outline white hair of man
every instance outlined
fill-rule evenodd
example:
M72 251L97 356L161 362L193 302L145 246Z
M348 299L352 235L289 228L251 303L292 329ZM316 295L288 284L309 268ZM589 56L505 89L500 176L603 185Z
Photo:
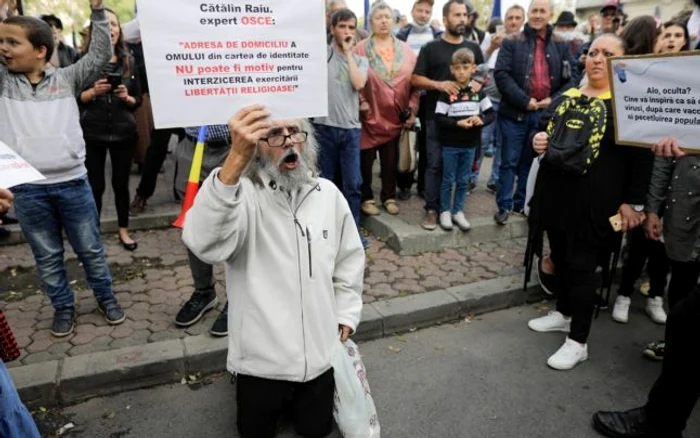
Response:
M315 131L311 123L307 119L294 120L298 124L299 130L307 133L307 139L300 153L293 147L286 148L285 153L274 163L271 157L261 152L259 147L255 157L246 169L244 176L254 182L261 183L259 176L260 172L265 173L278 186L291 191L295 190L308 183L312 183L318 175L317 163L319 146L315 135ZM297 157L298 164L296 169L289 171L281 171L280 167L287 158L294 155L298 156Z
M548 7L551 13L552 11L553 13L555 5L554 0L547 0ZM529 11L535 3L542 0L533 0L530 4L528 10ZM517 5L516 5L514 6L519 6Z

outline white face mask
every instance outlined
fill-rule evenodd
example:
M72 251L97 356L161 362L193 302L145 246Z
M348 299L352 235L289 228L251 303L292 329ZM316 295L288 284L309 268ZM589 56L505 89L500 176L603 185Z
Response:
M577 40L575 39L583 40L583 38L577 31L573 30L572 31L568 31L564 32L558 31L554 33L559 36L568 42L570 41Z
M416 24L418 23L413 23L412 27L418 32L423 32L427 30L430 25L431 24L422 25Z

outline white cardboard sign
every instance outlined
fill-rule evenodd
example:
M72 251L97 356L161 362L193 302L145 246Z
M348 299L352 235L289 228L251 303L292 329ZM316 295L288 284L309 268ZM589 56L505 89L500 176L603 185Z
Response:
M223 124L240 109L251 104L264 104L276 119L299 118L326 116L328 111L327 69L325 27L325 0L290 1L286 0L229 0L225 2L207 2L191 0L138 0L139 20L156 128L163 128Z
M45 179L45 177L15 152L4 143L0 141L0 188L8 189L15 186Z
M665 138L675 138L684 149L700 151L700 83L697 76L700 71L700 53L682 53L673 55L648 56L615 58L609 61L609 72L614 104L617 144L649 147Z

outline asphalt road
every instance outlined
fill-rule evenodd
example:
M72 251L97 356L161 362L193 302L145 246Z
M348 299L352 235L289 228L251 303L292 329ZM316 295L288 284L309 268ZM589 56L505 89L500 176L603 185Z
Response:
M512 309L483 316L473 321L432 328L395 337L360 344L379 414L383 437L414 437L585 438L598 436L590 426L591 413L599 409L627 409L644 403L648 392L660 369L660 364L641 358L640 351L645 343L661 337L664 329L650 322L640 309L642 297L636 297L637 308L633 310L630 325L620 325L612 322L607 311L595 322L589 345L590 360L569 373L549 370L545 364L547 357L559 347L564 338L563 334L539 334L527 330L526 321L543 310L533 306ZM148 389L90 401L50 414L40 424L48 432L71 420L76 426L67 436L114 438L235 437L235 389L223 375L197 390L180 384ZM700 408L696 408L685 437L700 437ZM290 432L283 432L282 437L295 436Z

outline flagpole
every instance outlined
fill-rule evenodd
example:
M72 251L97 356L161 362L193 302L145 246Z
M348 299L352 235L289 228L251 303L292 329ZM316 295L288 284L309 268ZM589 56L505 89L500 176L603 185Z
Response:
M369 20L370 4L370 0L364 0L364 28L369 31Z

